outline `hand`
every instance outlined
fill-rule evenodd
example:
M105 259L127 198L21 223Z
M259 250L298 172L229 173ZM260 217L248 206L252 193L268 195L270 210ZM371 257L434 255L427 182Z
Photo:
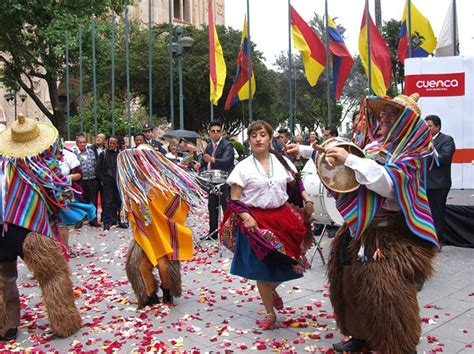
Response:
M199 172L201 165L198 161L197 163L195 163L193 167L195 170L195 171Z
M299 144L290 144L286 145L286 153L289 155L294 156L296 157L299 153Z
M207 163L212 162L212 158L213 158L212 156L208 154L204 154L203 157L204 161Z
M339 147L332 147L326 150L326 158L333 158L340 162L345 163L346 160L349 154L349 153L346 149Z
M313 203L309 202L307 203L305 203L304 208L305 218L309 220L314 212L314 207Z
M249 231L256 231L257 223L255 219L250 215L243 219L244 227Z

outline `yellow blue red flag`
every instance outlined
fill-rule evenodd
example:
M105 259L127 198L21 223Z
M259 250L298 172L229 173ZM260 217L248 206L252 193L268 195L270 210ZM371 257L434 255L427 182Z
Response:
M250 43L248 34L247 20L245 16L242 34L241 44L237 60L237 67L234 82L226 99L225 110L229 110L235 103L249 99L249 63L248 56L250 52ZM255 74L254 76L253 68L250 68L251 72L251 80L252 98L255 94L256 90Z
M411 43L412 41L411 57L426 57L434 52L437 45L437 41L432 29L431 25L428 19L419 12L412 2L407 0L406 2L402 19L402 24L400 30L400 38L398 48L398 58L401 63L404 63L404 60L409 57L408 49L409 43L408 33L411 33ZM408 22L408 9L410 5L411 25L409 32L408 30L409 25Z
M341 35L337 29L336 25L332 19L328 16L329 49L333 57L333 73L331 89L331 97L338 101L340 98L344 84L350 72L353 63L353 59L345 44Z

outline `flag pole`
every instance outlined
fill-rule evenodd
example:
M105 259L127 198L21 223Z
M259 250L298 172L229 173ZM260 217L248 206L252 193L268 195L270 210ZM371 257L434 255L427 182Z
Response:
M214 120L214 109L213 104L212 97L210 97L210 122L213 122ZM208 11L211 12L213 17L211 18L214 18L213 7L213 1L211 0L209 2ZM209 80L210 78L210 85L212 85L212 79L210 76ZM209 58L209 62L211 62L211 58ZM209 26L212 24L208 23L208 27ZM210 51L209 50L209 55L211 55ZM214 24L213 25L214 27ZM209 30L210 32L210 29ZM210 43L209 44L210 46Z
M168 17L169 15L168 22L168 32L169 66L169 87L170 93L169 91L170 98L169 96L170 111L169 113L171 125L171 129L174 130L174 99L173 94L174 96L173 83L173 53L172 49L173 35L173 27L172 18L174 11L173 5L174 7L173 1L169 0L168 3Z
M407 17L408 15L407 24L408 43L408 57L411 58L412 56L412 47L411 28L411 0L407 0L408 8Z
M148 58L148 109L149 113L148 118L148 122L151 126L152 124L153 109L152 102L153 104L152 97L152 48L152 0L149 0L148 3Z
M328 125L331 125L332 121L331 102L331 92L330 94L331 87L330 66L330 62L329 39L329 32L328 9L328 2L329 1L325 0L325 36L326 58L326 69L327 83L326 87L327 91L327 98L328 120Z
M253 119L252 116L252 98L253 100L252 93L252 62L251 53L251 49L250 22L249 1L250 0L247 0L247 24L248 46L248 68L249 90L249 119L249 123L251 123Z
M372 93L371 71L371 58L370 37L370 17L369 4L369 0L366 0L366 4L365 8L367 35L367 40L368 60L368 81L369 95L373 94Z
M457 17L456 4L456 0L453 0L453 4L452 8L453 14L452 12L453 20L453 55L456 56L459 54L458 51L458 45L457 40L458 42L457 35Z
M294 134L294 129L293 108L293 104L292 100L293 92L292 76L293 68L292 58L291 41L291 7L290 0L288 0L288 45L289 43L288 52L288 88L289 86L288 92L289 114L288 113L290 131L293 136Z

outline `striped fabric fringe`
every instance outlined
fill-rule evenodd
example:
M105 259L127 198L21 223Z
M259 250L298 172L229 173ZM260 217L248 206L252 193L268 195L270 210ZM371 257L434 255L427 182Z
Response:
M67 208L67 203L73 200L73 191L68 180L61 174L58 162L50 148L35 156L22 159L18 158L5 158L4 172L6 179L6 197L4 215L6 222L21 226L39 234L51 237L55 236L54 228L49 224L51 220L57 218L57 210Z
M426 180L427 157L432 155L431 146L431 134L427 125L416 113L407 108L402 112L390 131L386 139L376 144L370 144L370 148L365 149L366 157L372 158L378 161L384 161L385 167L393 181L398 202L410 230L417 236L439 247L438 241L431 214L425 188ZM352 237L359 240L382 205L385 199L362 185L357 191L345 194L335 194L337 207L349 227ZM376 131L378 127L378 121L372 112L364 109L361 119L365 120L361 137L353 142L363 147L376 141ZM366 107L365 99L362 107ZM371 99L383 99L380 97Z
M134 202L142 206L148 205L149 199L149 191L154 188L164 192L171 192L179 196L181 200L186 202L191 208L204 207L206 202L206 193L195 175L184 170L161 154L153 150L135 149L123 150L118 156L117 171L117 180L125 211L131 212L131 203Z

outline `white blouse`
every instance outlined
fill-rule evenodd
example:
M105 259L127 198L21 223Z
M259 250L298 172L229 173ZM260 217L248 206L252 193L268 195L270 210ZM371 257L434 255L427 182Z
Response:
M243 188L242 195L240 200L249 206L267 209L276 208L281 206L288 201L287 187L287 183L293 181L293 177L272 153L270 155L270 176L267 176L263 167L258 160L251 155L237 164L227 179L227 183L230 185L236 184ZM285 158L291 168L295 171L297 171L292 162Z

